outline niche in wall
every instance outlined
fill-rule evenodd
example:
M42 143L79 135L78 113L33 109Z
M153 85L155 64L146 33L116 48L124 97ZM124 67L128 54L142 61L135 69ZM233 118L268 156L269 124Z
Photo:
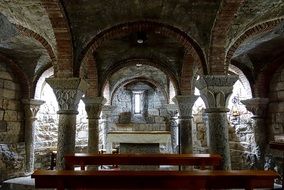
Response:
M166 103L166 99L161 90L151 83L146 81L133 81L122 86L115 92L113 96L112 105L115 106L114 115L117 115L117 119L116 123L124 124L131 123L156 123L160 121L158 121L163 115L162 111L164 106Z

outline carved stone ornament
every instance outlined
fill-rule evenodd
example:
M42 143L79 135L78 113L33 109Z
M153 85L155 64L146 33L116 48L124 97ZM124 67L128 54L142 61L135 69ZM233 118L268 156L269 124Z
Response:
M182 95L178 95L173 98L174 103L178 105L178 109L180 117L182 118L186 118L186 117L190 118L192 113L192 107L196 100L197 100L198 96L192 95L186 96Z
M79 78L49 78L45 81L52 87L58 102L59 108L60 109L58 113L63 113L72 112L77 113L78 104L83 94L86 90L88 86L86 82L83 79Z
M101 112L103 105L108 101L103 97L95 97L93 98L82 98L82 100L83 100L85 104L85 108L88 116L88 119L98 119Z
M233 86L236 81L238 80L238 76L236 75L208 75L204 76L200 76L200 77L196 82L196 86L200 91L201 96L205 103L207 108L217 108L226 107L226 104L233 90Z
M24 105L25 113L27 118L34 119L35 119L36 115L39 110L41 105L44 103L45 103L45 101L32 99L23 99L22 102Z
M252 99L242 100L240 101L246 106L247 110L248 110L253 113L254 116L263 117L264 117L266 113L266 109L268 105L269 99L267 98L250 98Z

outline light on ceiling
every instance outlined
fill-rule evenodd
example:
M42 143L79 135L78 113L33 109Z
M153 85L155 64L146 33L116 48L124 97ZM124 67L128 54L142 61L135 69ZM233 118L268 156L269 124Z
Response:
M143 44L145 42L146 38L146 33L144 32L137 32L137 40L136 40L138 44Z

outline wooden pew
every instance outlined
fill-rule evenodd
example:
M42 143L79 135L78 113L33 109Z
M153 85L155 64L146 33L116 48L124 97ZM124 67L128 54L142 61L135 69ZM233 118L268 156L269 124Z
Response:
M35 188L56 188L59 190L64 190L64 188L81 189L186 189L190 190L211 189L240 188L250 190L257 188L268 188L273 189L274 179L279 175L273 171L240 170L229 171L213 170L183 171L85 171L63 170L59 171L49 170L39 170L32 173L32 178L35 178Z
M90 165L161 165L196 166L200 166L200 169L205 169L206 166L211 166L215 169L219 169L221 164L222 159L220 155L212 154L114 154L116 155L110 154L93 154L78 153L74 154L65 156L65 169L72 170L76 166L80 166L81 170L85 170L85 166Z

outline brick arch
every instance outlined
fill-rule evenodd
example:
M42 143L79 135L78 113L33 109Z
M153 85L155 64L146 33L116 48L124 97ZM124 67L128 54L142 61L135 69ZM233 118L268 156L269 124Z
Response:
M1 52L0 54L0 60L4 62L10 69L14 76L17 76L18 82L20 83L22 95L22 98L27 99L31 98L30 93L31 88L28 77L27 76L14 61L5 55L4 56Z
M57 59L54 63L53 61L54 71L55 77L68 77L73 76L73 49L72 38L68 20L67 16L66 16L64 8L61 3L60 0L53 0L51 1L41 0L41 2L44 8L45 8L48 15L53 28L54 33L56 41L56 55Z
M229 29L231 26L235 18L235 15L240 7L244 1L245 0L235 0L227 1L223 0L220 5L220 7L217 13L215 21L212 29L210 43L210 48L208 56L208 60L209 70L210 74L219 75L223 75L227 73L228 69L228 67L226 67L225 60L225 53L226 41L228 34Z
M175 76L174 74L168 66L162 62L155 60L157 59L141 58L127 58L129 59L122 60L117 63L115 63L113 67L111 67L105 76L105 80L101 82L103 84L100 90L100 94L102 94L106 84L109 78L116 72L124 68L129 66L133 66L139 63L146 65L152 66L158 69L164 73L165 75L169 77L173 84L176 92L176 94L180 93L179 84L178 86L178 81Z
M247 30L241 35L239 36L235 42L231 45L226 54L225 62L226 66L229 66L231 59L233 56L235 52L241 44L249 38L262 33L270 31L275 27L281 22L284 20L284 18L278 18L276 19L267 21L256 25L252 27Z
M50 61L49 63L45 65L46 66L40 68L39 70L33 78L33 80L31 86L31 97L35 97L36 89L36 88L38 81L44 72L54 66L52 64Z
M76 65L75 72L80 72L81 63L94 63L89 61L93 55L92 55L105 41L113 38L122 37L126 35L134 32L141 31L153 32L168 37L176 39L181 45L185 47L186 53L192 55L193 58L197 65L199 65L204 74L207 74L207 68L205 58L203 51L200 47L197 42L196 42L185 33L178 29L172 26L166 24L150 21L139 21L135 22L130 22L122 24L117 25L105 30L97 35L91 40L78 57L78 61ZM91 68L90 71L94 69L92 64L86 68ZM190 64L185 60L183 65ZM76 77L80 73L75 73ZM184 74L189 75L185 71ZM90 74L92 73L87 73ZM181 77L184 78L186 77Z
M111 97L110 103L112 104L113 100L113 96L120 87L135 81L146 82L150 83L151 84L161 90L166 100L169 101L169 96L167 92L163 89L159 82L158 82L154 80L142 77L133 77L135 78L128 79L124 81L117 85L110 95Z
M91 52L88 52L88 54L82 63L81 67L80 68L80 78L82 78L86 80L89 85L89 87L86 92L85 96L88 97L95 97L99 96L100 92L99 91L98 74L96 64L94 57Z
M24 35L25 36L33 38L39 42L47 51L49 56L50 56L51 60L54 61L56 60L56 55L55 55L51 45L39 34L27 28L20 25L15 25L15 27L19 30L20 34Z

